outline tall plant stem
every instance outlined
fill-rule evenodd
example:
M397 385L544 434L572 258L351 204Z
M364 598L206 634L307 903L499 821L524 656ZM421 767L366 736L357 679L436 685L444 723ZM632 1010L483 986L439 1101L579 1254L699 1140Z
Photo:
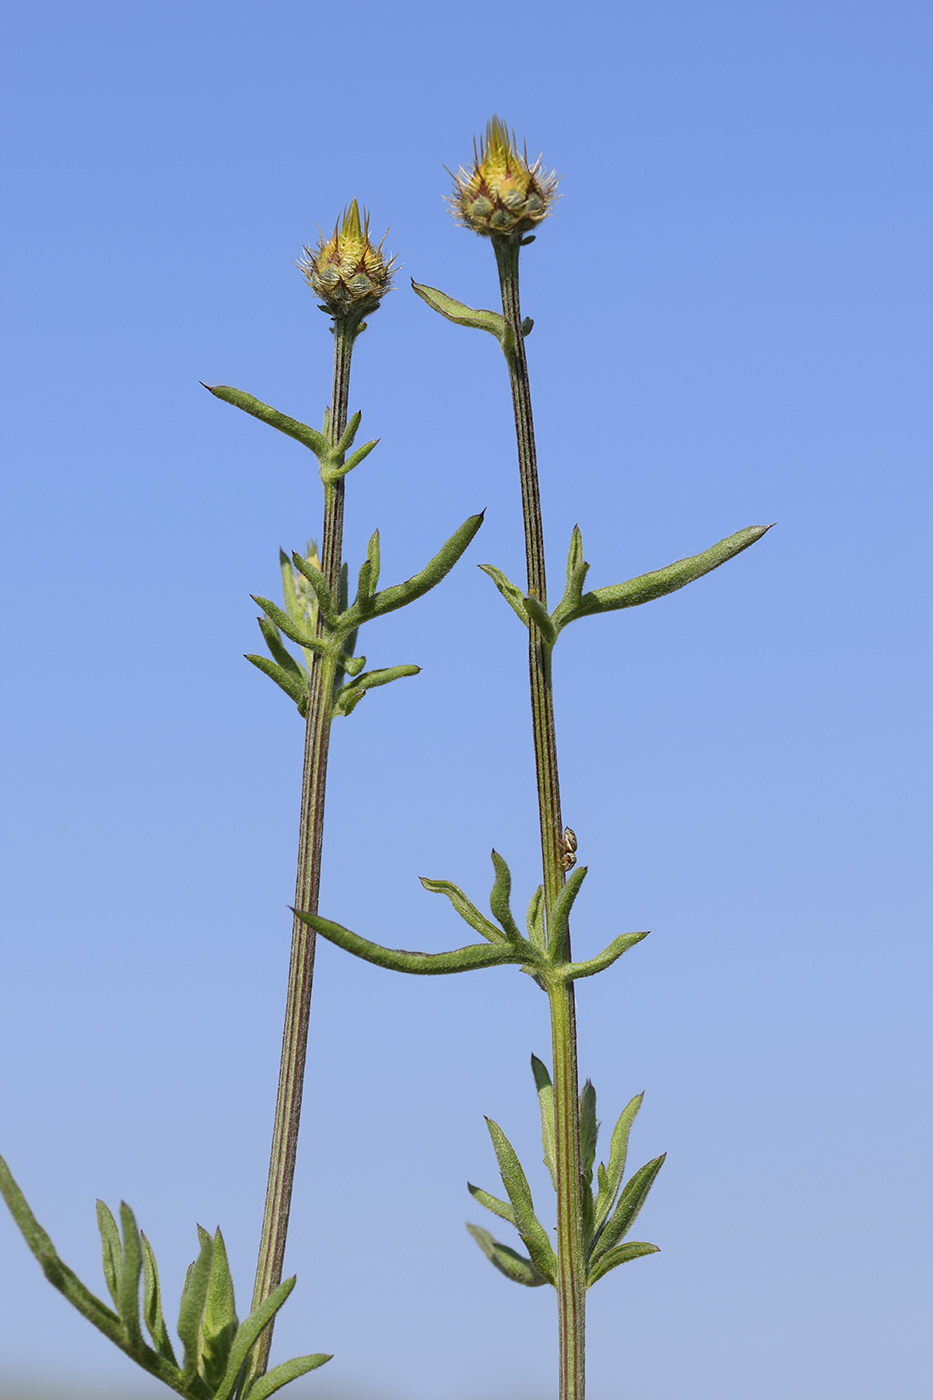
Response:
M264 1214L252 1305L256 1307L281 1283L291 1204L300 1122L316 941L315 932L295 916L293 926L281 1058ZM336 663L332 657L315 656L311 666L305 738L298 849L295 909L318 912L332 693ZM324 511L321 567L333 598L340 599L345 479L324 482ZM333 388L326 435L334 446L346 428L351 355L359 324L335 317ZM274 1329L270 1322L257 1347L251 1369L253 1376L265 1373Z
M561 1400L585 1400L585 1307L586 1285L580 1160L576 1028L573 982L549 989L554 1075L557 1195L558 1276L557 1280ZM511 383L519 462L526 555L528 593L547 606L544 542L530 387L519 297L520 238L494 234L493 241L498 265L504 318L514 337L507 355ZM533 623L529 627L529 675L545 899L548 920L564 882L562 859L562 830L550 646ZM565 957L570 958L569 937Z

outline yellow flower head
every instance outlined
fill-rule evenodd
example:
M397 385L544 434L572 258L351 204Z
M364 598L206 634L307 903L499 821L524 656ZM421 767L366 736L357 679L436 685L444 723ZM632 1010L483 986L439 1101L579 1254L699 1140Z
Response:
M487 124L485 136L478 150L474 142L474 161L471 171L462 167L454 176L454 188L451 200L454 216L466 227L481 235L528 233L549 214L556 198L557 175L542 168L540 156L533 165L529 163L526 147L519 154L516 138L498 117L494 116Z
M383 255L384 238L377 247L369 239L369 214L364 209L362 223L358 204L354 198L328 240L321 233L319 246L314 250L305 246L304 256L297 264L315 294L321 298L330 313L336 315L365 315L376 309L382 298L390 289L395 259Z

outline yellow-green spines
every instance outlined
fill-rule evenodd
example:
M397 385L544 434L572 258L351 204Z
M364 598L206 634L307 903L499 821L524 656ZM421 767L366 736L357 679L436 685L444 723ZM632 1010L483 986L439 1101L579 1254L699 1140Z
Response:
M369 238L369 214L364 210L362 216L355 198L336 225L333 234L326 240L322 233L317 249L306 247L298 265L311 288L322 300L328 311L335 315L366 314L377 308L383 296L390 290L394 259L383 254L384 239L376 246Z
M525 148L519 153L515 136L498 117L492 116L477 152L475 144L472 170L461 167L454 177L454 188L451 200L455 217L466 227L483 236L530 233L550 212L556 197L557 175L542 168L540 157L531 165Z

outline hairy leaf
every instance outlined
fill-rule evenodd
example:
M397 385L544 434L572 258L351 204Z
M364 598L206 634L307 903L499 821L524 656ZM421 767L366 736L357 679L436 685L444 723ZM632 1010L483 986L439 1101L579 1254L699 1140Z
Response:
M564 966L563 975L567 980L576 980L597 974L610 966L625 952L648 936L648 930L634 933L620 935L597 956L587 961L572 963Z
M249 1389L243 1400L265 1400L292 1380L306 1374L324 1364L332 1358L330 1354L312 1354L279 1364L263 1376L257 1379Z
M416 294L434 310L452 322L465 327L482 329L494 335L502 344L507 324L501 314L490 310L476 310L452 298L440 290L412 282L412 287Z
M143 1317L148 1331L158 1353L173 1365L177 1364L174 1352L162 1310L160 1283L155 1255L145 1234L141 1231L142 1258L144 1283L143 1306Z
M531 1287L538 1287L551 1281L538 1271L530 1259L523 1256L513 1249L496 1241L489 1231L468 1223L466 1227L487 1258L510 1280Z
M106 1284L115 1306L119 1308L119 1296L120 1280L123 1264L123 1254L117 1225L111 1212L103 1201L98 1200L96 1206L98 1226L101 1238L102 1250L102 1266Z
M556 1143L554 1091L550 1075L544 1063L532 1053L531 1065L538 1097L542 1128L543 1160L550 1174L555 1193L557 1190Z
M493 946L484 944L472 945L442 953L428 953L386 948L356 935L342 926L305 911L295 911L297 917L325 938L362 959L391 970L422 975L442 975L513 963L535 963L535 950L527 943L519 950L512 945L503 943Z
M498 1124L487 1117L487 1124L496 1154L501 1177L514 1212L516 1226L535 1268L553 1283L556 1276L557 1261L547 1233L536 1217L529 1185L516 1153Z
M610 1250L587 1270L587 1288L591 1286L611 1270L621 1264L659 1251L657 1245L641 1242L625 1242Z
M495 879L490 898L490 906L492 914L502 928L509 941L519 943L523 941L522 935L515 921L510 908L511 874L507 863L494 849L491 854L495 872Z
M468 1190L479 1203L496 1215L511 1224L516 1225L514 1211L510 1205L480 1188L468 1183Z
M614 1211L600 1233L595 1239L591 1254L593 1264L624 1238L636 1219L664 1162L666 1154L662 1154L638 1170L624 1187Z
M524 625L528 626L528 615L525 605L525 596L522 590L510 581L501 570L491 565L479 565L478 567L492 579L500 593L505 599Z
M483 915L456 885L446 880L435 880L420 876L420 882L427 891L445 895L461 918L473 929L491 942L500 944L507 940L505 933Z

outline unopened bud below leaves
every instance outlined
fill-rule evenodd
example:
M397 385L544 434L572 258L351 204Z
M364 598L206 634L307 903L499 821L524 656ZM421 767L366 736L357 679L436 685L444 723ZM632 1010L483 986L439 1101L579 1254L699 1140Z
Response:
M382 254L384 239L376 246L369 239L369 214L363 210L362 223L358 204L354 198L328 240L321 234L319 246L315 249L306 246L303 257L297 264L312 289L323 301L325 310L335 316L352 316L354 320L377 309L383 296L390 290L395 259Z
M450 200L455 218L466 227L483 236L529 233L549 214L556 199L557 174L542 169L540 156L533 165L529 161L526 148L519 154L516 138L498 117L494 116L487 124L485 138L477 151L474 143L474 161L471 171L462 167L454 177L454 190Z

